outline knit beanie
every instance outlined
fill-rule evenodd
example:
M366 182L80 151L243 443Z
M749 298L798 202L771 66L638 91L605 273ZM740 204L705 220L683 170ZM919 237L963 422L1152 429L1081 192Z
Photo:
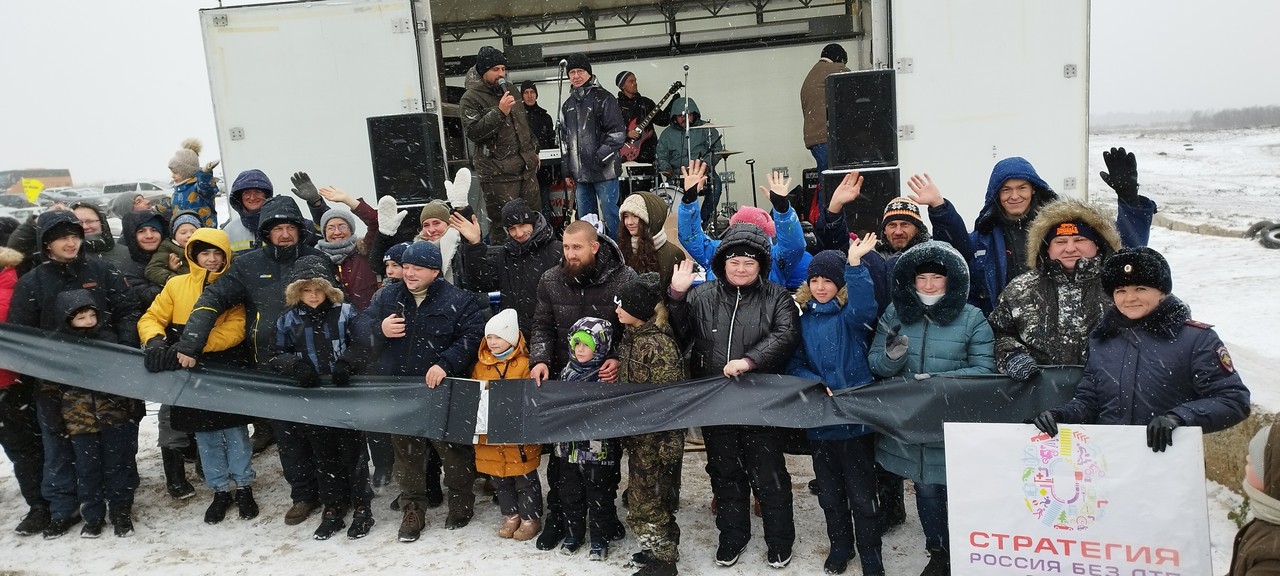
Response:
M512 308L508 308L503 310L491 318L485 325L484 334L497 336L510 344L514 346L518 343L520 335L518 324L518 318L516 310Z
M477 52L475 68L477 72L482 75L492 68L499 65L506 65L506 60L505 55L497 49L491 46L484 46Z
M827 44L822 50L821 55L822 58L826 58L834 62L838 62L843 63L848 61L847 51L840 45L836 43Z
M450 210L448 205L444 202L440 200L433 200L421 208L420 217L420 223L424 223L427 219L434 218L439 219L447 223L449 219Z
M1160 253L1148 247L1125 248L1108 257L1104 262L1101 275L1101 281L1106 294L1112 294L1116 288L1126 286L1144 286L1154 288L1165 294L1170 294L1172 290L1171 272L1168 263Z
M403 265L411 265L438 270L442 269L442 257L439 247L433 242L420 241L413 243L407 247L402 256L400 263Z
M807 280L816 277L822 277L834 283L838 289L845 287L844 271L847 261L847 254L837 250L824 250L812 258L807 273Z
M324 213L321 219L320 224L322 232L331 220L336 218L341 219L346 223L354 236L355 226L355 217L350 211L344 208L332 208Z
M590 332L586 330L579 330L570 334L569 339L570 348L575 348L579 344L586 344L593 352L596 348L596 341Z
M1264 427L1258 431L1248 444L1248 453L1254 473L1259 480L1265 478L1267 445L1271 430L1272 424Z
M928 273L937 274L945 277L948 275L946 266L942 262L927 261L919 264L914 271L915 275L919 275Z
M631 213L636 216L647 225L650 218L644 197L639 193L634 193L626 197L619 209L619 214Z
M755 207L741 207L731 218L729 224L732 226L739 223L749 223L760 227L768 238L773 239L776 233L775 226L768 212L762 209Z
M575 53L570 55L566 58L567 62L566 69L567 72L576 69L583 69L589 74L593 74L591 64L586 55L582 53Z
M528 205L527 201L522 198L514 198L506 203L502 209L502 221L504 227L509 227L520 224L537 224L539 214Z
M615 84L620 90L628 77L634 74L630 71L624 70L618 74L615 78Z
M536 96L538 92L537 87L535 82L531 80L527 80L522 82L520 86L520 92L522 93L528 90L533 90Z
M900 197L892 199L886 206L882 217L881 226L882 231L888 223L895 220L908 222L922 229L924 224L921 214L920 206L914 202L907 198Z
M384 263L390 261L398 264L402 263L403 256L408 247L410 246L411 242L402 242L392 246L384 253L383 260Z
M1105 242L1097 231L1082 220L1071 220L1073 221L1062 222L1051 228L1047 232L1043 240L1044 245L1048 246L1054 238L1070 236L1080 236L1089 239L1099 246L1104 246Z
M641 321L649 321L656 313L656 307L663 297L660 281L660 276L655 272L648 272L640 275L620 288L615 299L616 304L630 315Z
M165 224L164 218L157 214L152 214L140 221L134 231L135 233L145 227L149 227L154 229L162 235L166 235L168 228Z
M198 216L191 213L184 212L176 216L170 224L170 232L171 236L174 235L182 224L190 224L198 228L202 227L202 223Z
M744 244L738 244L724 251L723 258L724 261L737 257L746 257L755 260L763 266L766 260L766 254L760 250L752 246Z
M183 141L180 148L171 159L168 164L170 171L179 176L184 180L193 177L200 168L198 156L202 148L200 141L194 138L190 138Z

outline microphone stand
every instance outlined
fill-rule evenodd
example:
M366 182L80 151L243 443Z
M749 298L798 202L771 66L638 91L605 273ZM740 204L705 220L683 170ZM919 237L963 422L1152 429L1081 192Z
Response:
M692 161L691 134L690 130L689 95L688 81L689 75L689 66L684 64L684 108L683 113L684 119L686 158L686 165Z
M566 74L565 68L566 64L563 60L557 65L557 98L556 133L559 138L559 147L561 151L560 168L560 179L564 194L566 204L563 211L561 225L561 230L571 222L571 214L575 213L576 202L574 191L569 189L566 162L568 154L562 116L564 98L563 93L563 85Z

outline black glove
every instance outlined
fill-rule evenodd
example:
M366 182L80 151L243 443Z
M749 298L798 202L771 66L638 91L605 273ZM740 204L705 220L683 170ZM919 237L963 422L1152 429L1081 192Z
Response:
M317 188L305 172L297 172L292 175L291 180L294 186L291 190L293 194L304 201L309 204L318 204L323 202Z
M680 201L685 204L689 204L693 203L697 200L698 192L698 187L696 182L690 182L684 190Z
M896 360L902 357L906 353L908 345L908 338L904 335L899 335L902 326L899 324L894 326L886 336L885 345L885 352L887 357L892 360Z
M771 191L768 194L769 200L772 205L774 211L778 212L780 214L784 213L791 207L787 196L782 196L775 194Z
M1100 172L1100 176L1104 182L1114 190L1119 200L1128 204L1135 204L1138 199L1139 185L1137 175L1136 159L1134 153L1127 153L1123 147L1119 148L1112 148L1102 154L1108 171Z
M1150 421L1147 427L1147 445L1155 452L1163 452L1167 447L1172 445L1172 437L1174 429L1183 424L1176 415L1170 414L1163 414L1155 417Z
M317 386L319 382L319 376L317 371L309 362L303 361L298 361L294 367L293 376L295 377L297 386L303 388L312 388Z
M1012 354L1005 360L1005 373L1014 380L1020 382L1027 382L1039 374L1040 369L1030 354L1024 351L1020 351Z
M334 363L331 375L332 383L337 387L346 387L350 385L351 369L350 362L340 359Z
M1057 436L1058 432L1057 420L1058 416L1051 410L1045 410L1035 417L1032 423L1042 432L1052 437Z
M165 370L165 356L170 354L169 348L163 337L157 336L149 340L144 347L144 366L150 372L160 372ZM174 358L176 362L176 354Z

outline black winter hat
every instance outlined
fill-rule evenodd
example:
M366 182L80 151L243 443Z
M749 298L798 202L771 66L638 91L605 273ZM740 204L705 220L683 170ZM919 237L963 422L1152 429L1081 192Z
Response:
M539 214L531 208L523 198L516 198L507 202L502 209L502 219L504 228L519 224L532 224L536 225Z
M586 55L582 53L575 53L568 56L567 59L566 72L576 69L583 69L589 74L593 74L591 64Z
M47 248L52 241L66 236L74 235L84 239L83 227L72 212L61 210L54 210L41 213L37 218L36 224L38 232L39 242L42 248Z
M631 71L624 70L618 74L615 78L615 85L620 89L622 88L628 76L634 75Z
M915 275L930 273L937 274L946 277L948 274L946 266L942 262L927 261L919 264L914 271Z
M298 258L293 267L288 273L286 285L301 280L322 279L332 284L333 275L327 258L317 255L308 255Z
M655 314L657 305L663 298L660 276L655 272L646 272L621 287L614 302L630 315L642 321L649 321Z
M845 266L847 262L847 255L837 250L824 250L812 258L807 274L807 280L816 277L823 277L836 284L837 288L844 288L845 284L844 275Z
M538 92L537 87L535 82L531 80L527 80L522 82L520 86L520 92L522 93L528 90L532 90L535 92L535 96Z
M506 65L506 59L504 54L497 49L491 46L484 46L477 52L475 68L477 72L482 75L490 69L499 65Z
M1170 268L1166 260L1159 252L1147 247L1125 248L1108 257L1104 262L1101 275L1101 282L1107 294L1113 293L1116 288L1127 286L1143 286L1155 288L1165 294L1172 293L1172 281Z
M821 58L826 58L834 62L844 63L848 61L847 53L843 47L836 43L832 43L825 46L821 53Z

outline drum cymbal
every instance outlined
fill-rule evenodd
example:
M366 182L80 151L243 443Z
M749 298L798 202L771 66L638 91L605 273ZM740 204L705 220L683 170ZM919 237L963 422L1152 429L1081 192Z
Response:
M729 156L742 153L742 151L731 151L722 150L716 151L713 154L721 158L725 158Z
M734 126L730 125L719 125L709 123L690 127L691 130L712 129L717 129L730 128Z
M621 166L629 168L636 167L651 167L654 165L651 163L646 163L630 161L628 162L624 162Z

